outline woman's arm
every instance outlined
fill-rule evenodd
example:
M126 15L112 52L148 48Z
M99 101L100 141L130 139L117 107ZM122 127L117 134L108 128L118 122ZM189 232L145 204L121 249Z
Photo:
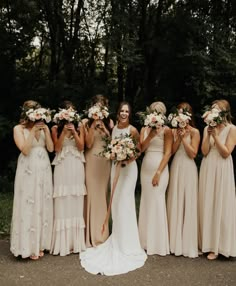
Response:
M212 134L213 138L214 138L216 147L218 150L220 154L223 158L226 158L231 155L232 152L235 146L236 138L236 133L234 129L234 127L233 125L230 129L230 130L227 137L226 142L225 144L222 144L219 139L219 132L215 127L215 129Z
M190 144L187 140L187 136L183 135L182 139L183 145L187 154L190 157L188 158L194 159L196 156L197 155L200 142L200 134L198 130L194 128L192 128L190 132L191 140Z
M96 121L94 120L89 128L89 125L85 133L85 141L86 147L90 149L93 145L94 141L94 134L96 123Z
M165 126L164 141L164 151L162 159L157 169L157 170L152 179L152 183L154 187L155 186L159 184L161 174L164 169L168 163L169 160L171 156L172 147L173 139L172 133L170 128L166 127Z
M77 147L79 151L83 151L84 149L84 141L85 133L83 124L80 124L78 132L77 132L74 127L72 130L72 134L74 137L76 144Z
M54 146L50 132L50 131L47 125L45 123L44 126L43 130L45 135L46 147L49 152L53 152L54 150Z
M172 154L175 154L177 151L179 147L181 142L181 138L178 133L177 130L178 129L172 129L173 142L172 147Z
M214 128L211 128L207 126L207 127L204 128L203 137L201 148L202 154L205 156L207 156L210 150L210 142L211 130Z
M55 126L53 126L51 130L52 130L52 139L55 147L55 151L57 152L61 151L63 144L65 136L65 125L59 137L58 136L58 128L55 124Z
M141 130L140 142L141 146L141 152L144 152L148 147L150 143L151 139L152 139L158 134L160 130L158 129L147 129L147 127L143 127ZM147 137L144 140L144 135L146 129L148 133L149 132Z

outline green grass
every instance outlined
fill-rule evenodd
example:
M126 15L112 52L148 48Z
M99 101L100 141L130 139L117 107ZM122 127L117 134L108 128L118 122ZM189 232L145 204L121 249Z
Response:
M13 197L13 193L9 192L5 192L1 193L0 191L0 237L8 237L10 233L11 218L12 214Z

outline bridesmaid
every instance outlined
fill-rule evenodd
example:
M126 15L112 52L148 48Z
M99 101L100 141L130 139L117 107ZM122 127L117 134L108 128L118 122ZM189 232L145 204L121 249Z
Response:
M82 124L78 125L78 123L70 123L62 119L58 124L52 127L52 136L55 146L56 155L52 164L55 165L54 172L54 221L52 243L50 253L57 255L64 256L73 253L77 253L85 249L85 239L84 234L85 224L83 216L84 196L86 193L85 182L84 163L85 161L83 152L84 148L84 128ZM65 101L61 107L66 110L70 110L75 113L75 106L69 101Z
M185 110L192 115L185 128L172 129L173 139L172 153L175 154L170 169L170 179L168 189L167 208L170 244L170 252L175 254L177 256L181 255L193 258L198 257L198 253L197 210L198 184L198 174L197 167L194 160L197 154L200 141L200 132L195 128L193 118L193 112L191 107L188 103L184 102L177 106L178 111Z
M18 159L14 187L14 196L12 220L11 231L10 249L14 256L20 256L23 258L29 258L36 260L44 255L44 250L49 250L51 241L53 217L53 203L52 194L53 190L51 165L47 151L52 152L54 147L48 126L42 121L31 121L27 115L27 111L33 111L40 108L40 104L33 100L29 100L24 103L20 123L14 127L14 140L16 145L21 152Z
M234 127L231 122L230 104L225 100L217 100L212 103L212 107L226 113L223 117L223 122L214 127L207 126L204 130L202 145L202 152L204 157L201 164L199 182L199 207L200 229L200 248L203 253L209 253L207 257L210 260L215 260L220 253L226 257L232 256L236 258L236 201L235 190L234 169L231 154L235 145Z
M104 141L101 139L105 136L110 136L113 125L113 122L109 117L102 120L91 118L85 120L84 123L86 131L86 140L85 138L86 145L85 160L86 158L85 171L86 177L87 199L86 224L86 247L96 246L104 242L108 237L109 233L108 226L103 234L101 233L101 229L107 210L107 194L108 190L111 166L111 162L97 155L103 150ZM98 95L92 98L91 107L97 104L107 107L108 106L108 102L107 98L101 95Z
M139 230L141 245L147 252L148 255L157 254L164 256L169 254L169 244L165 196L169 178L168 163L171 155L172 141L171 129L165 126L157 129L152 129L148 127L144 127L141 129L140 140L142 152L145 152L141 168L141 196L139 220ZM165 114L167 110L163 102L155 102L150 105L150 111Z

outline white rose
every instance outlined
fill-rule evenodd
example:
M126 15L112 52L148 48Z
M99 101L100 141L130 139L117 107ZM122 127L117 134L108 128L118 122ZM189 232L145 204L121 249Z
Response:
M168 121L171 121L173 118L173 113L170 113L168 117Z
M171 122L172 127L176 128L178 126L178 122L174 117Z

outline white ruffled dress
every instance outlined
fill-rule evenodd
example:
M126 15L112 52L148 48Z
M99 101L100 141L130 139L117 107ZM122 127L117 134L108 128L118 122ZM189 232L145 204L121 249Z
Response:
M53 194L54 200L54 219L52 243L50 252L55 255L65 256L71 253L77 253L85 249L85 240L84 236L85 224L83 216L84 202L84 196L86 193L85 180L84 163L85 161L83 152L79 151L76 146L74 138L65 138L62 150L56 154L56 156L52 164L55 165L54 174L54 190Z

